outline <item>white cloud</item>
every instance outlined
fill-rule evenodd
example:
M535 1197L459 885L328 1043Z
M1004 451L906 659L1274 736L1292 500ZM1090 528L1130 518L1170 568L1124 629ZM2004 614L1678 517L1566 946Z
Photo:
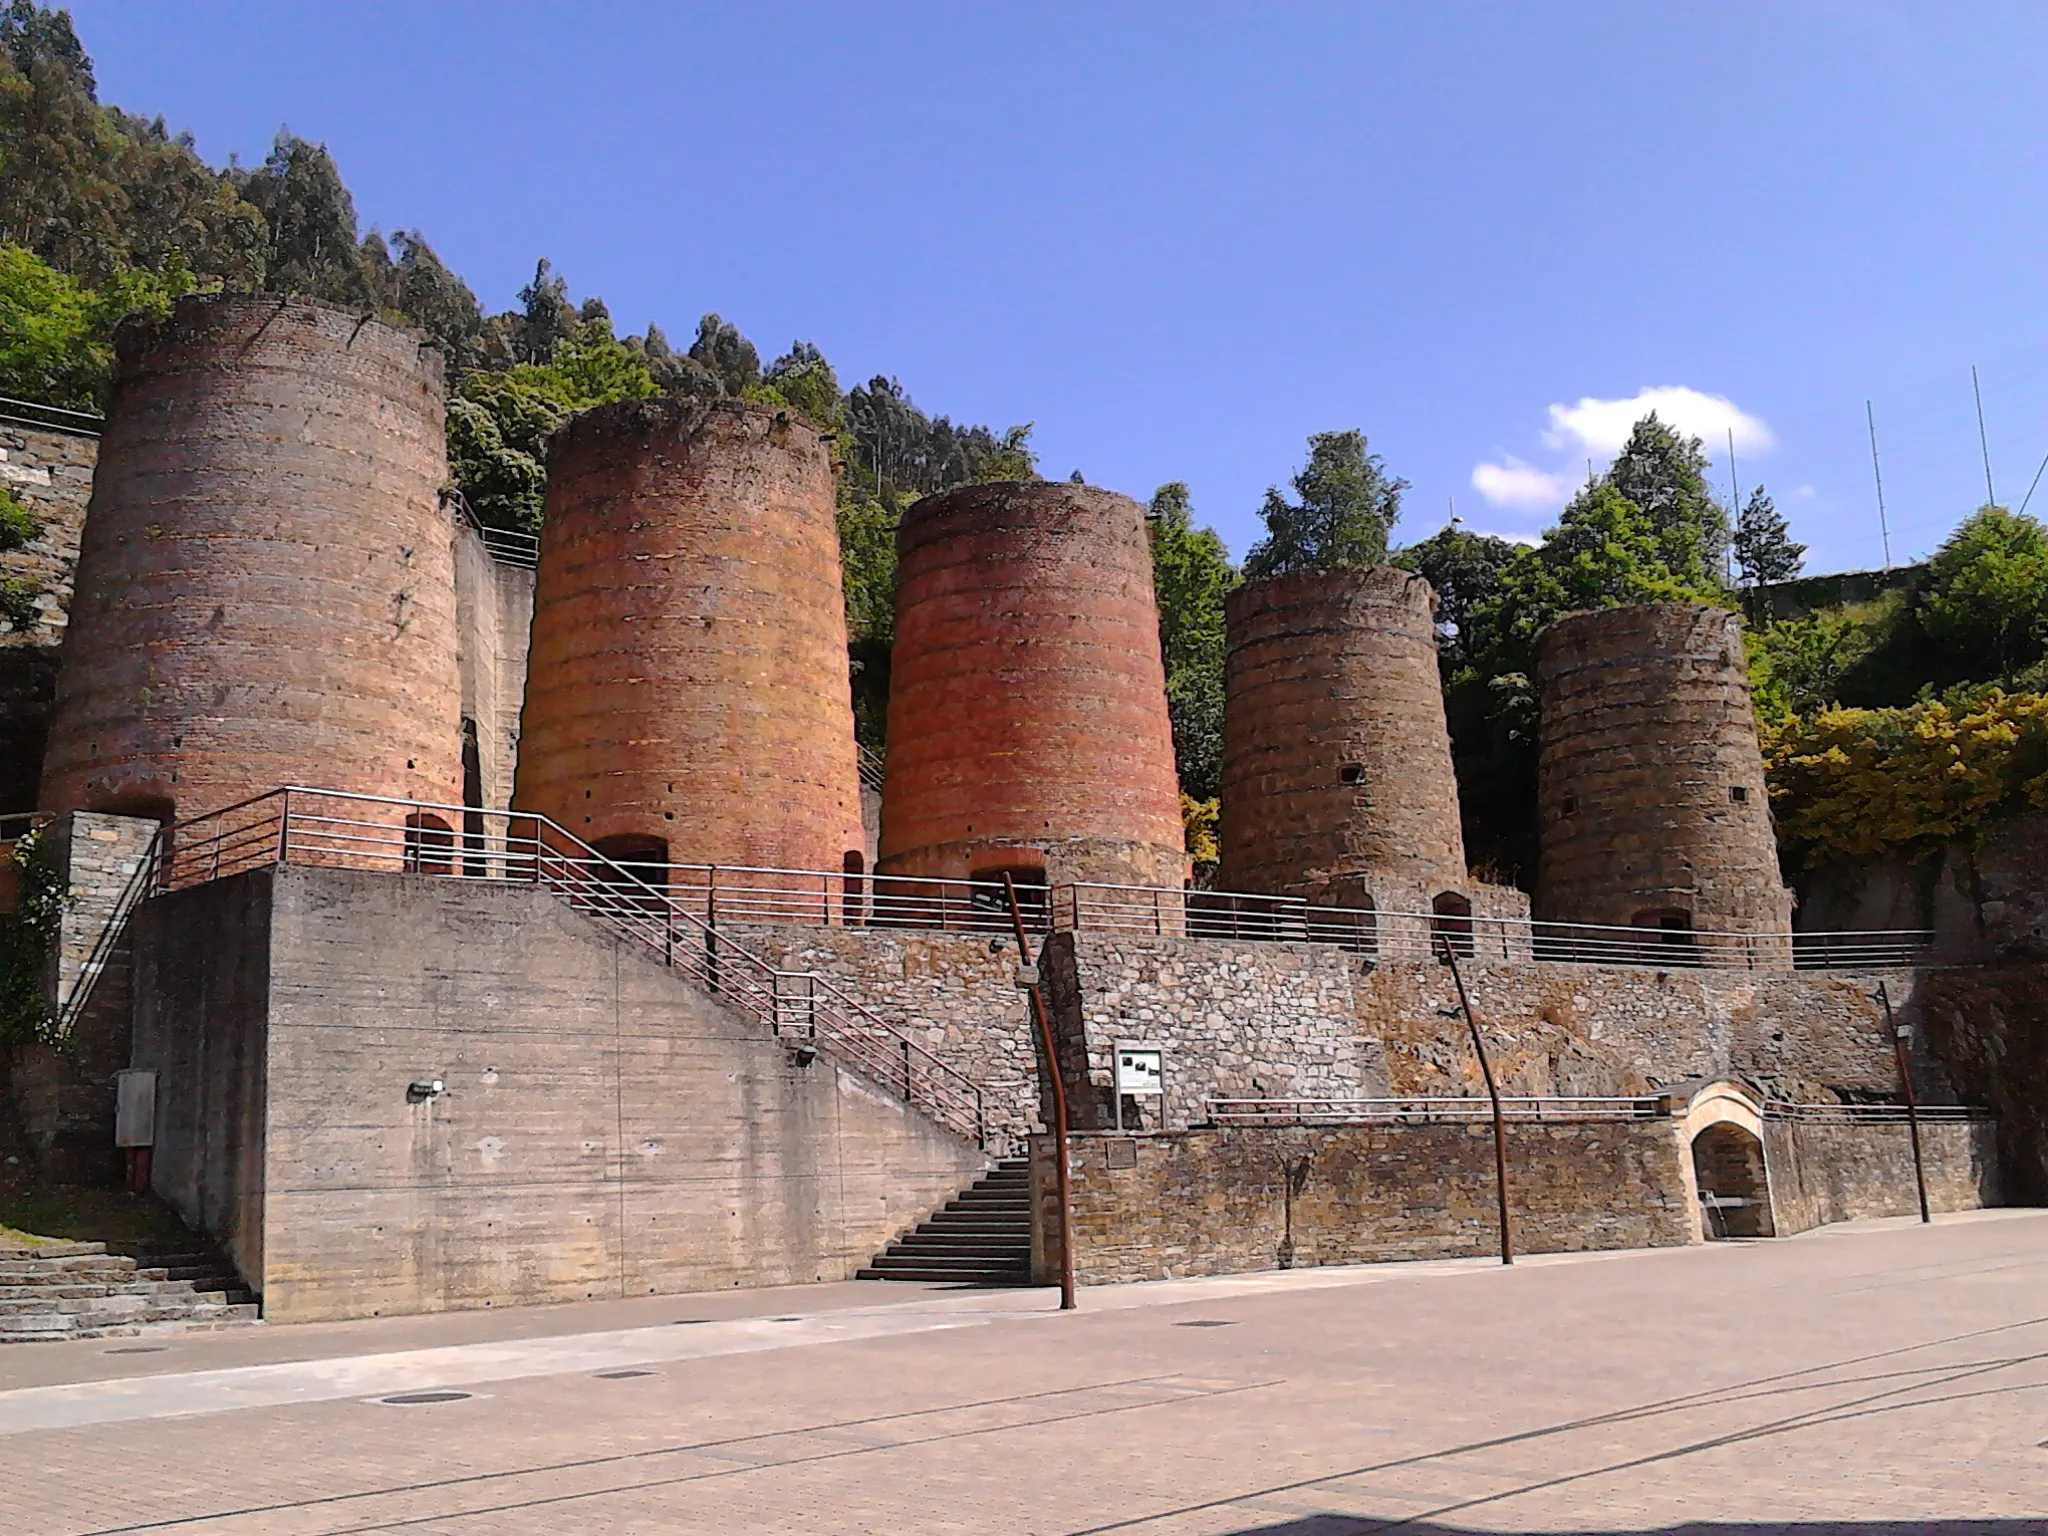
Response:
M1738 450L1761 451L1774 447L1775 438L1765 421L1740 409L1726 397L1710 395L1682 385L1641 388L1636 396L1624 399L1581 398L1575 405L1552 404L1549 408L1550 427L1543 436L1547 446L1557 450L1572 448L1610 458L1622 447L1635 423L1653 411L1666 423L1702 440L1710 456L1723 449L1732 430Z
M1578 485L1583 477L1567 472L1553 474L1529 465L1509 455L1503 455L1505 463L1482 462L1472 470L1471 483L1492 505L1517 509L1546 511L1560 506Z
M1585 481L1589 468L1600 468L1622 447L1636 422L1654 411L1664 422L1701 439L1709 458L1723 458L1731 431L1738 452L1761 453L1775 446L1775 437L1767 423L1725 398L1680 385L1645 387L1629 398L1582 397L1574 405L1553 404L1548 407L1549 426L1540 436L1548 449L1569 455L1565 466L1553 472L1503 453L1499 462L1480 462L1470 475L1473 486L1494 506L1521 511L1551 512L1561 507Z

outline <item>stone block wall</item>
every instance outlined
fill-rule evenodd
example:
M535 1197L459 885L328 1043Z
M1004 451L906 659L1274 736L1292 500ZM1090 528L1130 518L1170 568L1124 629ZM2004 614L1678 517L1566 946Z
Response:
M1176 1129L1204 1121L1210 1097L1368 1097L1387 1092L1384 1061L1377 1042L1360 1032L1354 1002L1356 961L1343 950L1323 944L1253 943L1062 932L1049 939L1041 962L1068 1086L1070 1122L1077 1129L1105 1129L1115 1123L1116 1106L1110 1090L1114 1052L1120 1043L1155 1045L1166 1052L1165 1098L1126 1104L1125 1125Z
M2006 1197L2018 1204L2048 1205L2048 964L2032 963L1980 968L1935 971L1928 975L1911 1016L1924 1020L1926 1043L1944 1064L1962 1101L1988 1108L1997 1118L2000 1158L2007 1180Z
M137 1033L136 1065L160 1070L157 1190L234 1252L273 1320L304 1320L842 1279L980 1174L986 1160L973 1148L824 1058L793 1051L541 890L476 881L291 868L253 873L160 899L146 921L150 1008ZM408 1084L439 1079L446 1091L422 1098Z
M1435 1125L1211 1129L1142 1136L1076 1135L1070 1142L1076 1275L1083 1283L1106 1283L1325 1265L1491 1255L1499 1251L1491 1126ZM1511 1204L1518 1253L1681 1245L1694 1240L1692 1200L1675 1123L1659 1121L1511 1125L1509 1141ZM1033 1138L1034 1274L1048 1284L1059 1272L1052 1138Z
M147 894L159 824L145 819L76 812L53 820L44 834L46 846L62 871L67 900L45 986L63 1036L58 1043L17 1046L9 1065L6 1088L45 1179L60 1183L112 1181L119 1173L113 1144L114 1074L128 1065L134 996L130 915Z
M17 630L0 629L0 814L34 810L55 687L59 648L65 630L80 539L98 448L97 435L0 420L0 482L42 520L41 534L22 549L0 555L0 577L26 579L42 589L36 622Z
M1766 1119L1764 1144L1776 1236L1786 1236L1826 1224L1855 1218L1914 1215L1918 1211L1909 1126L1903 1123L1859 1124ZM2002 1203L1994 1125L1984 1121L1928 1123L1921 1126L1922 1154L1931 1211L1954 1212Z
M985 1088L990 1130L1020 1136L1046 1123L1039 1102L1037 1051L1027 996L1018 986L1015 941L1002 934L787 926L736 926L720 930L780 969L817 972Z

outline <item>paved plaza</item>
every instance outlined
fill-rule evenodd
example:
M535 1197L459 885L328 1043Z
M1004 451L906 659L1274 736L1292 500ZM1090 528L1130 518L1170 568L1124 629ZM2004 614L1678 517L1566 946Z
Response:
M1786 1240L1675 1250L1323 1270L1094 1289L1066 1316L1046 1291L973 1292L855 1284L186 1336L13 1347L0 1356L0 1532L33 1536L160 1531L321 1536L387 1531L503 1536L598 1532L1124 1533L1141 1536L1610 1531L2048 1532L2048 1212L1991 1211L1936 1220L1857 1222Z

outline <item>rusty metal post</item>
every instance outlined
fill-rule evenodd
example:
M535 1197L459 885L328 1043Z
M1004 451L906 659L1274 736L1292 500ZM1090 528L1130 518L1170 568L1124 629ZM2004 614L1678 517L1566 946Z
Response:
M1920 1217L1923 1224L1932 1222L1926 1187L1916 1099L1907 1050L1906 1036L1897 1025L1885 981L1879 980L1878 992L1894 1047L1895 1058L1908 1120Z
M1514 1261L1509 1201L1504 1118L1500 1097L1480 1031L1477 1024L1449 934L1439 934L1438 939L1440 954L1450 967L1492 1108L1501 1258L1502 1265L1512 1265Z
M1056 1174L1061 1262L1060 1268L1061 1310L1076 1308L1071 1212L1071 1182L1068 1149L1069 1121L1065 1089L1050 1018L1039 980L1026 983L1042 1052L1043 1066L1051 1091L1056 1149ZM1013 877L1005 870L1003 879L1018 947L1020 970L1034 964Z

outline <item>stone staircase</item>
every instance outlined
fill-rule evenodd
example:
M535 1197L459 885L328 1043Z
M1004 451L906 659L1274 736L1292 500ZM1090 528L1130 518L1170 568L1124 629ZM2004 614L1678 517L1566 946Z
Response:
M855 1278L990 1285L1030 1285L1030 1202L1028 1160L1019 1158L1000 1161L995 1168L908 1234L893 1241Z
M105 1243L51 1243L34 1247L0 1246L0 1344L119 1337L208 1330L255 1323L259 1310L246 1288L218 1256L200 1249L133 1256L108 1252Z

